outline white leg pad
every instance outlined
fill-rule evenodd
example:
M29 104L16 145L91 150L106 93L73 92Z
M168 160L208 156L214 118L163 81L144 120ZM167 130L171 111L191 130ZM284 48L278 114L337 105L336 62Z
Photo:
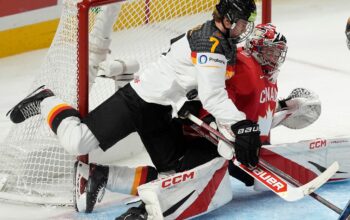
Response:
M228 164L226 160L220 157L200 166L188 171L177 173L165 178L161 179L142 185L138 189L139 195L142 201L145 202L147 211L150 219L182 219L189 218L200 215L218 208L230 201L232 198L232 192L227 169Z
M111 42L111 34L113 30L113 26L116 20L118 15L121 8L121 4L112 4L101 7L101 10L96 17L95 23L89 35L89 76L90 88L96 77L99 63L106 59L107 55L110 51L109 49Z

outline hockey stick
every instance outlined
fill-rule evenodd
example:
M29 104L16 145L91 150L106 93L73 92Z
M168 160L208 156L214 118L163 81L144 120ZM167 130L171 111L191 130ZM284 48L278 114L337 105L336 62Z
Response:
M297 187L295 187L282 179L280 173L284 174L278 170L272 172L273 168L268 164L262 164L261 162L254 168L249 168L240 163L234 158L234 163L244 171L260 182L275 193L282 198L287 201L296 201L313 192L325 183L330 178L336 173L339 168L339 164L335 162L325 171L315 179L304 185ZM189 113L185 116L199 127L203 128L227 143L233 147L233 143L228 140L219 132L208 125L198 118L193 115ZM210 138L209 140L217 144L218 142L215 138L211 137L203 132L199 133L205 136L203 137ZM194 129L198 132L201 129Z
M350 214L350 200L343 210L333 204L324 198L317 194L313 192L309 194L309 195L320 202L340 215L339 220L344 220L348 218ZM272 172L277 173L283 178L285 179L296 186L302 186L302 184L298 181L292 177L280 170L270 165L268 166L270 167ZM215 145L219 144L218 143L217 139L216 139L212 136L202 130L201 127L195 124L191 124L191 128L203 137L207 139ZM260 157L260 162L266 166L267 162L261 158Z
M335 212L340 215L339 220L341 219L344 220L348 218L350 214L350 200L344 209L343 210L338 207L329 201L314 192L313 192L309 194L309 195L321 203ZM285 179L291 183L297 186L302 186L302 184L300 182L286 174L271 166L269 167L273 169L271 170L277 172L281 175L281 177ZM261 158L260 159L260 163L265 164L263 165L268 165L268 162L267 162Z
M312 181L304 185L304 186L296 180L283 172L273 167L267 163L267 162L260 158L260 164L262 165L272 173L276 173L286 180L293 184L297 186L302 187L307 190L309 186L312 191L309 195L320 202L340 215L339 220L344 220L348 218L350 214L350 200L344 209L343 210L339 208L330 202L319 195L313 192L314 191L326 182L330 177L324 182L323 183L319 182L320 185L316 188L312 187L316 187L311 184L315 179ZM191 128L197 132L200 135L206 138L210 141L215 145L217 145L218 141L210 135L202 131L201 127L207 127L207 129L206 130L212 133L218 137L220 133L214 129L207 125L199 119L192 115L188 115L190 116L188 117L191 121L196 120L198 123L191 125ZM266 184L258 179L257 180L262 183L269 188ZM274 189L271 190L275 192L275 193L279 195L279 194L274 191ZM225 140L231 144L228 140ZM190 119L191 116L193 120ZM330 167L334 166L332 164ZM334 174L336 171L335 169ZM320 174L323 175L324 173ZM294 201L296 200L291 200Z
M344 209L341 209L329 201L314 192L313 192L309 194L309 195L321 203L335 212L340 215L338 219L339 220L346 220L350 215L350 200L348 203L345 207ZM278 169L271 166L269 166L273 169L271 170L277 172L281 175L281 177L285 179L291 183L297 186L302 186L302 184L298 181L286 174L280 171L279 173L278 170ZM264 160L261 157L260 159L260 163L267 165L268 163Z

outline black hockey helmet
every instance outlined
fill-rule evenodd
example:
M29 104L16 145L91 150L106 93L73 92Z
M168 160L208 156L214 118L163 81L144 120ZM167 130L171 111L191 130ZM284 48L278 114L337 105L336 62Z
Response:
M222 22L224 17L225 17L229 20L232 25L231 29L233 29L237 22L241 19L248 22L245 32L244 32L239 36L231 39L234 43L238 43L243 41L247 39L252 32L254 28L254 22L256 18L257 13L256 10L256 5L254 0L220 0L220 2L216 5L216 9L217 13L221 16Z
M220 1L216 6L216 8L220 15L227 17L231 23L236 23L238 19L242 19L246 21L253 22L255 21L256 15L257 14L256 9L256 5L254 0L220 0Z

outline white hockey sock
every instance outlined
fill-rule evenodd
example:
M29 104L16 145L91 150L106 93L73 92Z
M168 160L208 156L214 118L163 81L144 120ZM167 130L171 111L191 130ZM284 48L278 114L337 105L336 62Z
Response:
M111 191L116 192L133 195L137 195L137 187L148 182L157 178L157 172L154 167L146 166L142 166L134 168L119 166L110 166L109 171L108 179L106 188Z
M73 155L83 155L87 154L93 150L98 148L99 142L89 129L86 124L81 123L79 116L79 112L71 106L60 99L56 96L52 96L45 99L41 102L41 113L45 118L48 124L51 129L57 136L59 141L64 148L67 152Z

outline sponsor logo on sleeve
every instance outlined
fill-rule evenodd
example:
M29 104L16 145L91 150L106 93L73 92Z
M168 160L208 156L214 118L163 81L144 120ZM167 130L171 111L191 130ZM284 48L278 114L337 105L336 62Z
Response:
M207 63L208 59L209 58L205 55L200 55L199 58L199 64L203 64Z
M220 63L224 65L225 65L225 61L217 58L213 58L211 57L210 56L209 61L216 63Z
M205 53L197 53L193 52L192 55L191 54L193 64L198 65L200 65L205 67L220 68L225 68L227 61L223 54Z

